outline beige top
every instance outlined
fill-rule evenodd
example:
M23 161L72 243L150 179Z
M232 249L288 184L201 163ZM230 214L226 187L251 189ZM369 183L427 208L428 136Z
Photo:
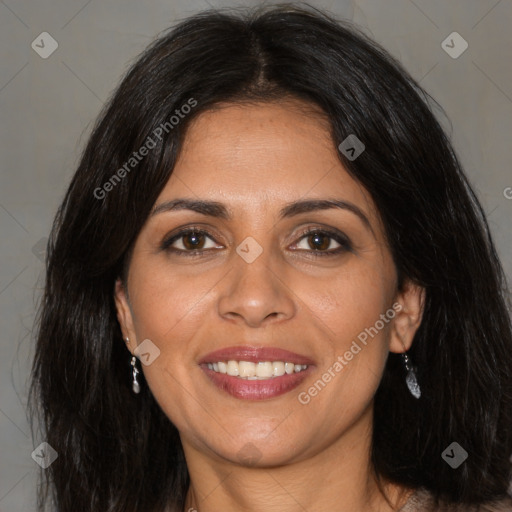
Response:
M479 506L475 505L471 506L465 505L442 505L435 507L435 503L431 493L423 489L419 489L411 496L407 502L398 512L512 512L512 498L505 499L500 501L486 503Z

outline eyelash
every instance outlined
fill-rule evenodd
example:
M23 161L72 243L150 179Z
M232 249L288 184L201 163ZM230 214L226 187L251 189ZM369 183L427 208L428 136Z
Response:
M348 238L340 232L324 228L316 228L312 229L308 229L300 233L299 237L299 241L308 235L317 234L326 235L341 245L334 250L326 251L313 250L307 251L314 257L332 257L344 252L351 252L353 248ZM174 242L187 235L192 233L205 235L212 240L215 241L211 234L207 231L200 228L190 227L181 230L169 238L164 239L160 247L161 250L170 252L187 257L199 256L210 249L202 249L190 251L185 251L181 249L177 249L170 247Z

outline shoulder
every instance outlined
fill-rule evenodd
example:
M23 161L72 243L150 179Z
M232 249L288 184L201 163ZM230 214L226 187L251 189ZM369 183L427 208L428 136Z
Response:
M477 505L459 504L437 503L432 493L424 489L418 489L409 499L405 505L398 512L489 512L512 512L512 498L508 497L503 499Z

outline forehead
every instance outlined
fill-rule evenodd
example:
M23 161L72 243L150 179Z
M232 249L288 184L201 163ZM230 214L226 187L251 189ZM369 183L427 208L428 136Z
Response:
M287 100L282 102L229 104L201 113L188 127L181 152L172 174L160 197L167 199L185 196L206 197L229 203L234 209L247 207L278 208L280 204L303 198L314 198L337 197L355 202L371 216L375 214L373 203L367 191L347 173L338 156L336 146L330 135L330 128L327 119L312 106L297 100Z

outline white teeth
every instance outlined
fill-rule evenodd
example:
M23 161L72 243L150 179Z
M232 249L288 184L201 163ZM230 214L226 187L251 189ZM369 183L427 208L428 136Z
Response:
M247 380L263 380L281 376L285 374L289 374L297 373L306 369L309 365L296 365L290 362L276 361L261 361L256 363L245 361L237 361L231 360L226 362L222 361L207 364L208 368L216 372L238 377Z
M233 376L238 376L239 374L239 366L237 362L235 361L228 361L227 366L227 374Z
M273 365L273 375L276 376L281 376L285 374L285 365L284 363L279 361L276 361L272 363Z
M292 374L294 371L294 366L296 366L292 363L287 362L286 364L285 362L285 372L288 374Z
M256 367L256 376L261 377L269 378L273 376L273 367L272 362L258 362L258 364Z
M237 375L241 377L254 377L256 374L256 367L255 363L251 362L244 361L240 361L238 364L238 371ZM231 375L232 375L229 371L227 372ZM232 362L230 360L230 362L228 364Z

